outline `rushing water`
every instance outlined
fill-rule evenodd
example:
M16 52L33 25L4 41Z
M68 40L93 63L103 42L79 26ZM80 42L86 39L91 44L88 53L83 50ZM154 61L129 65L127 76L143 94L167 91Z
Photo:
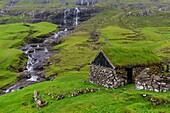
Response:
M75 18L75 22L73 24L74 28L75 26L76 28L79 23L79 16L80 10L76 7L74 12Z

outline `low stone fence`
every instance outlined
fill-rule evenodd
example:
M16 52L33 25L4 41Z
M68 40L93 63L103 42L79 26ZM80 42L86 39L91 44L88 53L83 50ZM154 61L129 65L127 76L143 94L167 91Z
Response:
M117 70L109 68L107 68L100 66L91 65L90 70L89 77L89 81L92 83L96 84L110 88L116 88L120 86L125 86L127 84L127 80L126 76L125 77L117 75L121 73L123 75L127 75L126 74L126 71L122 69L123 70Z
M157 75L153 74L152 75L148 74L149 72L149 68L145 68L136 78L135 82L136 86L137 89L142 90L148 90L158 92L165 92L169 90L170 88L170 75L166 75L162 74L161 73Z

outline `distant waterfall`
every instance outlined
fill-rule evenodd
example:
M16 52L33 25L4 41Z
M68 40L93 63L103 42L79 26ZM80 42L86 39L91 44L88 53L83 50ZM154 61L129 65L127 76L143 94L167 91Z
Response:
M70 11L70 9L66 9L65 11L64 9L64 20L63 18L64 24L67 24L67 15L69 15Z
M80 11L76 6L74 13L75 19L73 24L74 28L75 26L76 28L79 23L79 15Z
M78 26L79 22L79 17L80 19L79 15L80 11L78 7L73 8L75 9L71 8L71 9L68 8L63 11L63 24L66 26L71 25L73 28ZM66 29L63 30L66 31L67 31L67 27Z

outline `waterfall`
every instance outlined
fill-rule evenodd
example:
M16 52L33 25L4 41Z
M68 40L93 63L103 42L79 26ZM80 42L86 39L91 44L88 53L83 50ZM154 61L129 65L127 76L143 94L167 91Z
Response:
M13 92L16 91L12 89L17 86L15 85L10 87L4 92L6 93ZM18 89L17 88L17 90L18 90Z
M87 6L91 5L90 4L88 0L86 0Z
M30 79L27 79L27 81L32 81L36 82L38 78L38 76L36 76L32 75Z
M33 72L33 61L32 63L33 59L28 55L28 59L26 68L28 72Z
M64 12L64 17L63 21L64 19L64 24L67 24L67 15L69 14L70 10L71 9L66 9Z
M58 36L58 33L55 33L54 36L55 39L58 38L59 34Z
M84 3L84 0L81 0L81 5L85 4Z
M76 28L79 23L79 17L80 9L79 11L78 7L73 8L75 9L68 9L70 8L65 9L63 13L64 17L63 20L64 26L66 26L72 24L73 26L72 25L73 29L75 26ZM66 32L69 30L66 28L60 32L59 31L57 35L56 33L54 37L58 37L60 33ZM72 21L70 21L70 18L73 18L73 24ZM80 1L84 3L84 0ZM68 18L69 16L69 21L67 20Z
M46 48L45 46L44 50L47 54L48 51L47 46Z
M29 47L29 49L24 52L27 54L28 54L28 53L32 48L33 47Z
M74 27L77 27L78 23L79 25L78 19L79 21L79 16L80 10L76 7L74 12L75 18L75 22L73 24Z

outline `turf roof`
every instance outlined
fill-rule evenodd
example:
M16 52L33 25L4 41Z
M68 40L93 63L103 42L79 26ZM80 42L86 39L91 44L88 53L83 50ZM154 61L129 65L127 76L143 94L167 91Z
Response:
M107 47L103 47L102 50L110 61L115 67L126 67L130 66L145 65L160 63L161 63L162 60L155 54L151 51L147 49L141 48L119 48Z

